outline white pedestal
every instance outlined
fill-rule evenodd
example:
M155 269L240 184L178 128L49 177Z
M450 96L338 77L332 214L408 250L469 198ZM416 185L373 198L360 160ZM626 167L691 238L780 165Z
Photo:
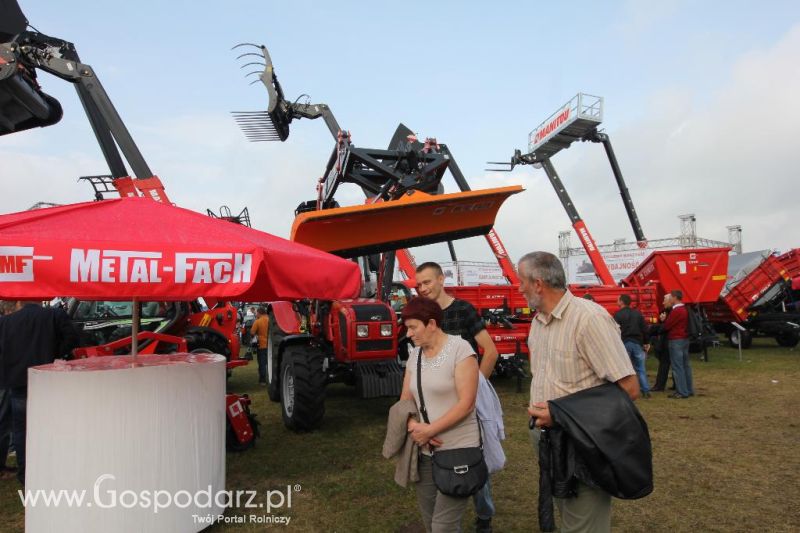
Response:
M225 489L225 357L211 354L178 354L162 356L145 355L138 358L139 366L132 368L130 356L99 357L31 368L29 372L27 428L26 490L32 495L37 491L64 491L58 505L38 503L26 505L25 527L27 532L123 532L174 533L198 531L206 527L194 517L220 514L226 502L224 494L215 497ZM65 496L73 492L76 499L82 496L82 504L68 503Z

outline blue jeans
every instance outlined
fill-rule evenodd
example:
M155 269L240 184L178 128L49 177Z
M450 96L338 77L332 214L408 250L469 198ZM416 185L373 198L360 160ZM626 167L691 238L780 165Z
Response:
M650 389L647 378L645 364L646 354L643 348L639 343L632 341L624 341L624 345L627 351L634 369L635 370L639 380L640 388L641 393L649 393Z
M676 393L684 397L694 395L693 380L689 357L689 339L677 339L668 341L668 346L670 358L676 389Z
M484 520L491 519L495 513L495 505L494 505L491 493L491 475L487 479L486 483L478 492L473 495L473 500L477 517Z
M17 478L24 486L25 480L25 456L26 434L26 419L27 389L23 392L11 392L12 435L14 447L15 447L18 468L17 473Z

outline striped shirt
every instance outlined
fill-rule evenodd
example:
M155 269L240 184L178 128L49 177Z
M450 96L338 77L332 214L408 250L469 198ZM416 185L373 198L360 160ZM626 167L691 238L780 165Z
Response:
M530 390L530 404L556 399L609 381L615 382L627 376L635 374L629 357L621 340L619 327L605 309L594 302L576 297L567 291L549 316L537 314L531 325L528 341L532 378Z

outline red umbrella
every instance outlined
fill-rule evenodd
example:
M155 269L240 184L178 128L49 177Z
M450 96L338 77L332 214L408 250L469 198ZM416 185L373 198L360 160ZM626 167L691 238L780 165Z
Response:
M145 298L155 300L188 300L200 297L255 301L308 298L341 299L355 297L360 290L361 278L358 266L354 263L315 249L239 225L145 198L129 197L0 215L0 299L49 299L54 296L73 296L83 299L121 300ZM138 306L134 304L132 353L137 354Z
M203 297L253 301L306 298L335 299L356 297L360 289L361 277L356 263L266 233L144 198L123 198L0 215L0 297L20 299L48 299L54 296L72 296L84 299L122 300L139 297L157 300L185 300Z

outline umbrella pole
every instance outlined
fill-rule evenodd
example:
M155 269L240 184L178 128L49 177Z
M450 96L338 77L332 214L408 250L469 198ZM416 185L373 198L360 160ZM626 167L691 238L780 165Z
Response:
M133 357L133 365L136 366L138 355L138 339L140 315L138 298L134 297L133 299L132 312L132 345L131 349Z

